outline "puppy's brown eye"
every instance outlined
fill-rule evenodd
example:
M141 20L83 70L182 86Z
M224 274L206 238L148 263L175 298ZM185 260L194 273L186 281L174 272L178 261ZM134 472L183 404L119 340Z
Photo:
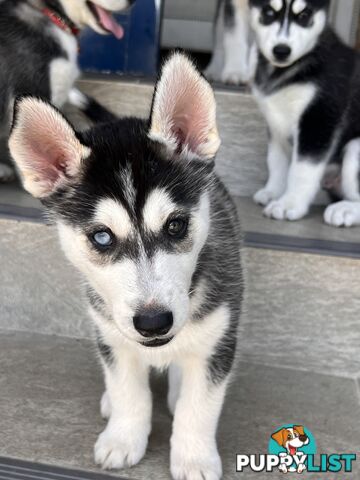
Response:
M271 23L276 17L276 13L274 9L271 6L267 5L269 6L265 6L262 11L262 18L264 23L267 24Z
M168 221L167 225L166 226L166 230L169 236L173 238L179 239L184 238L187 232L188 228L188 220L183 218L178 217L180 218L174 218Z
M296 18L298 23L303 26L307 26L309 23L312 17L312 10L308 8L306 8L301 12L300 12Z
M291 438L291 434L289 434L287 438L289 439L287 440L291 440L292 436Z

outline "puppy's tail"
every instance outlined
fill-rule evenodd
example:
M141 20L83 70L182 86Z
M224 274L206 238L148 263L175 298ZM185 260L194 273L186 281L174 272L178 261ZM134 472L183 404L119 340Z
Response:
M117 121L118 117L104 107L93 98L88 96L77 89L73 88L69 94L69 100L70 104L76 107L94 123L101 123Z

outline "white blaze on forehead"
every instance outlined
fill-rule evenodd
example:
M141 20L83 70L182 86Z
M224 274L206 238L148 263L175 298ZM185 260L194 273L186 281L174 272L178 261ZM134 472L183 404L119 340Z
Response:
M147 198L144 208L143 213L144 224L147 229L153 232L159 232L162 227L171 213L172 213L176 210L176 206L170 197L168 193L164 190L157 188L151 192Z
M301 12L306 8L307 4L305 0L295 0L293 4L292 5L292 10L295 15L299 14Z
M271 0L270 5L274 10L278 12L282 10L283 6L283 0Z
M94 219L98 223L107 227L119 238L125 238L129 236L132 230L133 226L128 213L124 207L118 202L110 198L106 198L99 201L96 207Z

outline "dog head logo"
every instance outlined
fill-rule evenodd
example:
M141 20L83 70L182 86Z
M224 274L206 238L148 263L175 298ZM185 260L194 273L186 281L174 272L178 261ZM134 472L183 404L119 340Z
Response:
M293 456L297 454L298 449L304 446L309 444L310 441L309 438L305 432L303 426L294 426L287 428L283 428L271 435L271 438L276 441L279 445L285 449L289 455Z
M269 446L269 452L276 455L280 458L279 471L283 473L288 473L292 472L303 473L307 468L307 464L308 456L316 453L316 443L314 437L303 425L289 424L283 426L271 435Z

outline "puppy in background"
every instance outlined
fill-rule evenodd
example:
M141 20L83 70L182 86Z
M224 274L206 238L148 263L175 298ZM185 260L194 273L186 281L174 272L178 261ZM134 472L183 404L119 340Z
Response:
M268 182L254 197L256 202L265 206L264 215L279 220L299 220L307 214L322 185L339 201L326 208L324 216L325 222L336 227L360 225L360 58L357 52L342 42L328 23L330 0L250 0L251 24L256 36L259 52L259 57L252 91L267 122L270 137L267 160L269 172Z
M101 35L112 34L119 39L123 37L124 31L114 18L113 13L125 10L132 4L134 0L0 0L0 138L6 138L11 124L14 100L18 95L29 94L47 99L60 109L68 101L80 109L93 121L108 120L115 117L99 104L73 88L74 84L80 73L77 63L78 51L78 35L81 29L89 27ZM0 182L12 181L15 171L9 165L0 163Z

